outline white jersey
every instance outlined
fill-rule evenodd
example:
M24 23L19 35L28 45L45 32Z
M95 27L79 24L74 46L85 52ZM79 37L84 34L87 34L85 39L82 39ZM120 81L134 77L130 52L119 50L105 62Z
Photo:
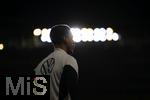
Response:
M59 48L55 48L54 52L53 52L40 63L35 69L35 74L38 75L50 75L50 100L59 100L59 88L61 77L63 70L64 66L66 65L70 65L77 73L78 75L78 66L75 58L66 53L65 51ZM70 100L70 98L69 93L66 99L66 100Z

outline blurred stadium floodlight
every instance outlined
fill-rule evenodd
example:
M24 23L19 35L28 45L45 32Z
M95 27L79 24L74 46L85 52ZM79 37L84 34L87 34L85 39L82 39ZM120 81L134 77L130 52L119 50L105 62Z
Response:
M115 41L118 41L119 39L119 35L117 33L113 33L112 35L112 39Z
M44 28L45 29L42 29L41 37L41 41L44 42L51 42L50 35L50 30L52 29L48 29Z
M41 29L35 29L33 32L34 36L40 36L42 32Z
M101 41L102 42L106 41L106 30L103 28L95 28L94 31L94 41L96 42Z
M106 31L106 38L109 42L110 41L112 40L113 30L112 28L107 28Z
M94 30L91 28L71 28L71 31L73 35L73 40L78 43L79 42L83 41L84 42L89 42L93 41L97 42L102 41L100 42L105 42L106 40L111 41L118 41L119 39L120 38L118 33L114 32L112 28L108 27L110 28L104 29L106 28L95 28ZM40 29L36 29L33 31L33 35L36 36L40 36L42 42L46 42L50 43L51 42L50 35L51 28L47 29L48 28L43 28L42 30Z
M81 41L81 32L79 28L71 28L71 31L73 35L73 39L74 41L79 42Z
M4 44L0 43L0 50L3 50L4 48Z

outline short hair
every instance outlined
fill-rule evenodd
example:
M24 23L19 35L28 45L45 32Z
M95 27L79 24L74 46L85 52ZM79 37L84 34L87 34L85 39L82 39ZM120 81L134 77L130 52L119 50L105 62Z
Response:
M68 25L64 24L60 24L53 26L51 29L50 36L51 40L54 45L56 44L60 44L64 41L64 37L71 33L70 28Z

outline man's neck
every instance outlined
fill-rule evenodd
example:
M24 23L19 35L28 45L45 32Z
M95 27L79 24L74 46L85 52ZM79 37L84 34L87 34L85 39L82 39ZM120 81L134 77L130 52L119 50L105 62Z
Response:
M63 49L67 54L67 50L65 46L63 45L55 45L55 48L58 48Z

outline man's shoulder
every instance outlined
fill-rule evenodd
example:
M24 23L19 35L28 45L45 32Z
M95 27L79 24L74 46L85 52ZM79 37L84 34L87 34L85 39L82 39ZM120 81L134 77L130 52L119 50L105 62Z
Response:
M65 66L66 65L68 65L74 68L78 74L78 65L76 60L73 56L69 55L67 55L66 62Z
M77 62L75 58L72 56L68 54L66 58L68 62L72 62L76 63Z

